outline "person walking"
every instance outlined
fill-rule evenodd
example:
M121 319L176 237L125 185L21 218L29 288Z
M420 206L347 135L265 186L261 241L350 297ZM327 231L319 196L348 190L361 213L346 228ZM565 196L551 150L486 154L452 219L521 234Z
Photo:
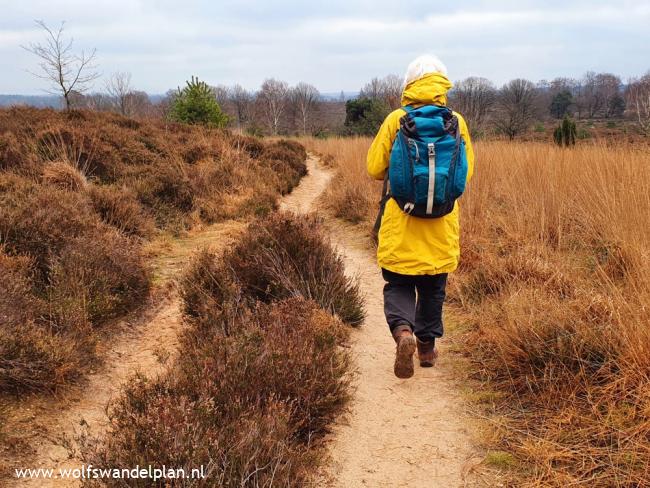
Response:
M367 172L373 179L384 179L384 191L375 229L378 233L377 259L386 283L383 290L385 316L396 345L394 372L398 378L408 378L414 375L414 354L417 347L420 367L433 367L437 357L436 340L443 336L442 310L448 274L457 269L460 254L459 235L459 211L457 199L462 193L474 170L474 155L467 124L461 115L447 108L447 93L452 86L445 66L436 56L424 55L415 59L407 68L402 97L402 107L389 114L381 126L367 154Z

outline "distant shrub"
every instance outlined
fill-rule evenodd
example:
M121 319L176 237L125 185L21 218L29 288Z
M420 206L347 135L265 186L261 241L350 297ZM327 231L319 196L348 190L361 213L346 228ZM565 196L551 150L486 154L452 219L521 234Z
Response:
M264 129L260 127L255 125L250 126L246 128L246 133L251 136L257 137L261 137L265 136Z
M591 138L592 136L591 132L586 128L584 127L579 127L576 134L576 138L582 140Z
M344 133L347 135L375 135L381 124L390 111L390 108L382 101L363 97L356 99L346 101L346 114L344 126Z
M557 145L567 147L575 145L576 141L577 131L575 122L566 114L559 126L555 128L553 135L554 140Z

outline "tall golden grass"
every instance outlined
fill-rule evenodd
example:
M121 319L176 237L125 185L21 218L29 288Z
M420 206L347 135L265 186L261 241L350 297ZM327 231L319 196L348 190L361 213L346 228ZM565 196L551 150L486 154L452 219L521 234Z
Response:
M521 462L516 486L650 486L650 162L650 147L591 143L564 150L549 144L494 141L476 143L476 173L461 201L462 263L449 285L450 303L465 326L459 339L470 360L472 374L498 395L490 395L497 413L507 419L498 441ZM334 140L304 140L310 150L330 155L341 170L327 203L335 210L343 207L348 194L358 192L366 223L373 218L379 191L366 177L364 152L371 140Z
M367 151L371 141L368 137L335 138L321 139L310 137L303 137L298 140L311 151L319 155L324 163L336 167L337 172L323 199L335 216L353 223L363 223L376 210L381 191L381 182L373 181L367 177L365 164Z

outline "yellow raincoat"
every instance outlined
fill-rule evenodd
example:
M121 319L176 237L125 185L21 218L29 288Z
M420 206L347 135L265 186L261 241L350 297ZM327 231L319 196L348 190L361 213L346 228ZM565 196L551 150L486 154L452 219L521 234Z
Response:
M451 214L435 219L427 219L410 216L403 212L392 198L386 204L379 233L379 243L377 253L378 262L381 267L396 273L408 275L428 275L452 272L458 267L460 253L459 236L459 209L457 201ZM399 120L406 112L400 108L389 114L383 123L369 150L367 158L367 169L370 176L376 179L382 180L387 169L393 142L399 129ZM430 73L410 83L405 87L402 97L402 105L410 105L417 107L427 104L446 105L447 99L446 95L452 84L442 73ZM468 162L468 182L472 175L474 167L474 155L466 122L460 114L454 112L458 118L462 136L465 142Z

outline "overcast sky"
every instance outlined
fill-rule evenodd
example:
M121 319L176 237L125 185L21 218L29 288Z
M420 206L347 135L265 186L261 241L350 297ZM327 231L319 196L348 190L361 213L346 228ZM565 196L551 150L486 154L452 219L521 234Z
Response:
M650 71L650 0L573 1L569 0L461 1L453 2L390 0L257 1L247 0L0 0L0 94L39 94L46 85L26 71L36 67L36 58L19 46L44 39L33 20L40 19L55 27L65 19L67 34L74 38L76 48L97 48L98 68L106 76L115 71L131 71L135 87L153 93L162 93L195 74L212 85L238 83L255 90L264 78L275 77L291 82L308 81L324 92L355 91L371 78L391 73L402 74L409 61L420 53L436 53L448 66L450 78L456 80L473 75L486 76L498 85L517 76L535 81L560 76L580 77L587 70L614 72L625 79ZM100 79L95 88L102 90L103 83Z

